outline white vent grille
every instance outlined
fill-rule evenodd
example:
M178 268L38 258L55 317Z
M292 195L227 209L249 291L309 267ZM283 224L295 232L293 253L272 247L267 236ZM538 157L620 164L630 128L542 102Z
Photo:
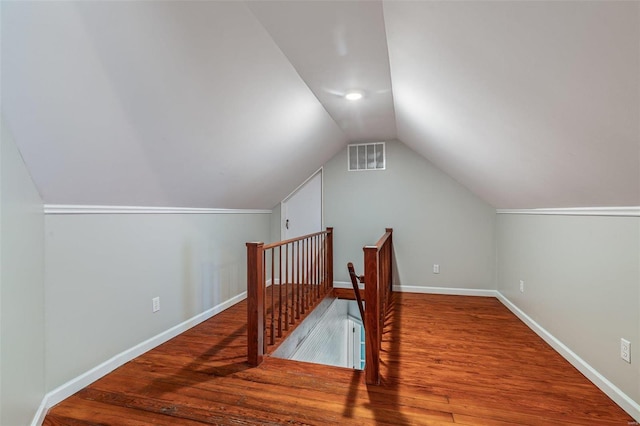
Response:
M384 170L386 165L385 142L376 142L378 143L358 144L352 144L348 145L348 171L374 170Z

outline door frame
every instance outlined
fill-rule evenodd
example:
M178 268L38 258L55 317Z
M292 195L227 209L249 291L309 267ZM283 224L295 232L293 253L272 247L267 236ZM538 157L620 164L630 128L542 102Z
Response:
M319 174L320 174L320 185L321 189L320 192L321 200L320 198L321 210L320 214L321 222L320 230L324 230L324 180L323 167L321 167L313 173L299 185L288 195L280 202L280 239L283 240L285 239L285 235L286 227L285 229L286 213L284 208L284 204L295 195L300 190L311 180Z

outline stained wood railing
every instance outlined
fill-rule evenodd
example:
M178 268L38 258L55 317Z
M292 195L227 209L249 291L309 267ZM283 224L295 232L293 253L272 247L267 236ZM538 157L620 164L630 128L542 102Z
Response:
M364 307L362 298L359 286L359 283L364 283L364 276L358 276L355 272L355 270L353 265L350 261L347 266L351 281L354 292L354 296L359 310L362 321L364 321L365 316L364 315Z
M285 338L325 296L333 290L333 228L328 228L324 231L266 245L260 242L247 242L248 347L248 363L254 367L260 364L269 347L273 347Z
M392 228L386 228L386 232L374 246L364 246L364 279L365 287L364 308L365 346L365 380L367 384L380 385L380 353L384 320L391 298L393 282L392 261L393 256L392 233Z

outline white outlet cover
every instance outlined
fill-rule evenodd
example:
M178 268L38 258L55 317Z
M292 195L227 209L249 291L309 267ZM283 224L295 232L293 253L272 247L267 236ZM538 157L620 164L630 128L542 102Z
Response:
M623 360L629 363L631 363L631 355L630 357L631 344L630 342L623 338L621 338L621 355L620 355Z
M522 280L520 280L519 285L520 292L524 292L524 281Z

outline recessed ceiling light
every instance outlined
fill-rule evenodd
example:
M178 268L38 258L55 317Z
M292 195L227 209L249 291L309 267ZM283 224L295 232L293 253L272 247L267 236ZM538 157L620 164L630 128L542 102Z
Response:
M350 91L346 93L344 97L348 100L353 101L361 99L363 96L362 92L354 91Z

